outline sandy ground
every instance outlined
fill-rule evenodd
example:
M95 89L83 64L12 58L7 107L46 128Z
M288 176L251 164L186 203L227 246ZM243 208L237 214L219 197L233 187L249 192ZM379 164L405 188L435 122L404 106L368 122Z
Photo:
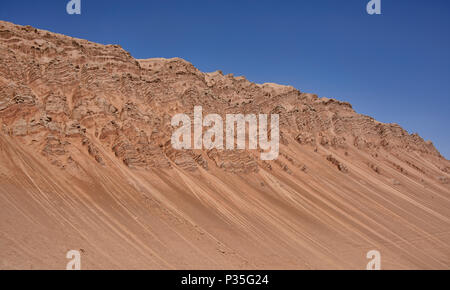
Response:
M367 262L366 253L373 248L381 252L383 269L448 269L450 264L449 188L431 183L425 186L392 170L388 172L399 181L401 185L393 185L388 178L375 176L365 167L358 164L356 152L355 161L350 165L351 173L346 175L329 167L325 162L301 151L296 152L297 159L310 164L308 173L299 173L297 179L283 172L261 172L242 176L215 170L190 173L175 169L154 171L131 170L117 161L117 168L105 168L93 163L84 168L89 172L88 180L79 180L66 172L54 167L5 136L1 136L0 169L0 222L1 234L0 268L5 269L64 269L67 262L66 253L73 248L82 251L82 269L343 269L365 269Z

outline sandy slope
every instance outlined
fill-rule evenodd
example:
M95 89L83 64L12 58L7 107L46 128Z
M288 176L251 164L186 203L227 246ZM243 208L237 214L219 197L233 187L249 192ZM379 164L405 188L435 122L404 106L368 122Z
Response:
M364 269L367 262L365 255L369 250L376 249L382 253L382 268L410 269L419 268L448 268L450 259L449 189L441 186L423 186L407 177L400 176L393 170L389 173L400 181L401 185L392 185L386 177L378 178L357 162L351 164L352 174L346 176L313 157L298 150L297 159L311 161L310 171L293 177L283 172L261 172L244 176L216 171L209 172L202 169L193 174L180 170L131 171L120 163L113 169L106 169L96 164L85 165L91 176L86 180L80 180L45 163L35 153L27 151L8 137L1 136L1 169L0 186L1 267L26 269L47 268L61 269L65 267L65 253L70 249L82 249L82 263L84 269L105 268L177 268L289 268L298 269L347 268Z

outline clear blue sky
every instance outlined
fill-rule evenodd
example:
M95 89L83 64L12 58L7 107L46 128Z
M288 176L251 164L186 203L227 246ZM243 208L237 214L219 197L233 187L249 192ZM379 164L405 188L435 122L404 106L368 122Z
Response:
M450 11L450 0L382 0L382 15L367 15L365 7L369 0L302 0L290 1L242 0L186 0L182 1L166 0L152 1L126 0L82 0L82 15L67 15L65 7L69 0L46 1L42 0L0 0L0 19L23 25L28 25L105 44L119 44L136 58L167 57L181 57L191 62L202 71L214 71L220 69L225 73L244 75L250 80L258 83L271 82L291 85L303 91L350 102L357 112L371 116L380 121L398 123L411 133L417 132L426 140L431 139L444 156L450 158Z

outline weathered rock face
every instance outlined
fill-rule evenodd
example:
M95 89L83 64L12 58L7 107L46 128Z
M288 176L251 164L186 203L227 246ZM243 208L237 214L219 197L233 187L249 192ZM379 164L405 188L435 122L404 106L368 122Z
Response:
M68 248L84 248L83 265L92 268L269 268L296 269L365 268L367 250L380 249L384 268L449 268L450 238L450 162L442 157L432 144L415 134L411 135L396 124L385 124L355 112L350 104L298 91L292 87L273 84L258 84L220 72L204 73L180 58L135 60L118 45L102 45L41 30L0 21L0 246L0 268L60 268ZM178 113L193 114L195 106L202 106L204 114L242 114L279 114L280 132L279 156L276 160L264 161L260 159L261 150L175 150L171 144L171 118Z
M174 114L192 112L194 106L203 106L205 113L279 113L282 138L281 143L286 145L292 142L315 147L346 149L353 146L361 150L388 150L398 152L406 150L435 157L441 157L432 144L424 141L417 135L410 135L398 125L379 123L369 117L356 114L349 104L300 92L292 87L270 84L259 85L249 82L244 77L225 76L220 72L202 73L191 64L181 59L158 59L136 60L117 45L101 45L32 28L0 22L0 121L6 130L14 136L35 138L36 134L57 136L60 140L71 139L71 144L89 143L113 153L127 165L134 168L169 168L175 164L193 171L199 165L192 160L192 152L187 154L172 154L163 149L169 140L171 132L170 119ZM233 172L255 172L261 164L253 151L236 152L198 152L196 158L202 160L203 168L214 166ZM95 159L102 160L98 151Z

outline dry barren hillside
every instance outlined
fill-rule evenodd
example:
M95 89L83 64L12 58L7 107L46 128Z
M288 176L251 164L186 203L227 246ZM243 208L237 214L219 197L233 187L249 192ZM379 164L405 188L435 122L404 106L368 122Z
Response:
M292 87L273 84L254 84L243 77L201 72L188 62L179 58L137 60L117 45L102 45L33 28L0 21L0 269L65 269L67 250L81 250L83 269L190 269L254 269L366 269L368 250L380 250L383 269L449 269L450 262L450 162L442 157L432 144L415 134L411 135L396 124L385 124L355 112L350 104L298 91ZM205 113L280 114L280 156L274 161L261 161L259 150L174 150L170 142L172 132L171 119L177 113L193 114L194 106L202 106Z

